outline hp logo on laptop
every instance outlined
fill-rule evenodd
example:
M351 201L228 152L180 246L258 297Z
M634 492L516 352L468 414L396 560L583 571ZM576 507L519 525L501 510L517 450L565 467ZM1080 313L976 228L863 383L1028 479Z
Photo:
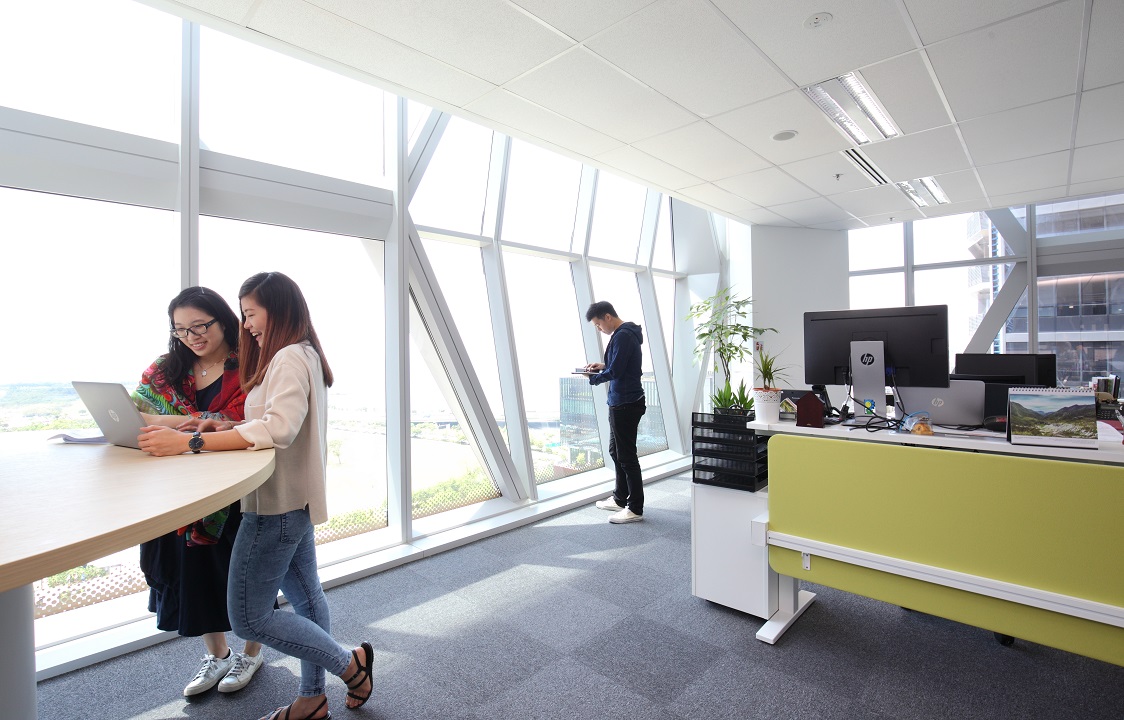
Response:
M944 407L945 402L942 398L932 398L931 405L936 408Z
M111 419L115 422L120 422L120 419L118 415L114 410L110 409L108 413Z

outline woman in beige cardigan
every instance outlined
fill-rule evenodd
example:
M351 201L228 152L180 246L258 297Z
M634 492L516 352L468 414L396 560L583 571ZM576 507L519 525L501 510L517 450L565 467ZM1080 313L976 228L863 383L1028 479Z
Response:
M192 435L165 427L145 427L140 438L141 449L158 456L188 452L275 448L275 472L263 485L242 500L243 517L233 549L228 586L228 606L232 628L240 636L301 659L301 679L296 701L267 715L263 720L324 720L331 717L325 693L326 670L342 678L348 687L347 708L363 706L372 693L373 646L366 642L350 651L331 638L329 610L318 576L313 526L327 520L325 475L327 391L333 378L314 330L303 294L292 280L279 272L255 274L242 285L239 295L243 321L239 339L240 378L247 393L244 423L198 420ZM296 613L274 610L278 589L283 591Z

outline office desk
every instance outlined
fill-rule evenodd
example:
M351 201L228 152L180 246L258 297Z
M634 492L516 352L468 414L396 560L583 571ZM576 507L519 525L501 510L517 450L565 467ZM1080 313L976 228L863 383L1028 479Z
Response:
M4 698L4 717L36 718L33 582L130 547L190 523L239 499L263 483L273 473L274 451L207 453L155 458L135 450L106 445L62 445L10 434L0 437L0 494L4 515L0 527L0 659L0 697Z
M769 446L769 505L767 535L769 564L776 573L829 586L1124 666L1124 511L1124 447L1117 432L1104 425L1097 450L1013 445L999 440L872 433L835 427L817 430L786 425L751 424L756 430L774 434Z

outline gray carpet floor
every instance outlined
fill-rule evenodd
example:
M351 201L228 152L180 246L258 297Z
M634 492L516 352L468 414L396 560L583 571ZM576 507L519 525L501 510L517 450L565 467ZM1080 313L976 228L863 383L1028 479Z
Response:
M618 527L607 522L608 512L585 507L328 591L335 637L348 646L368 638L376 648L374 698L357 713L343 708L343 683L329 677L329 697L334 718L492 720L499 718L572 719L878 718L1124 718L1124 668L1022 641L1004 648L984 631L816 585L817 601L774 647L754 639L762 621L690 595L690 480L675 477L648 486L645 521ZM202 643L182 638L39 683L40 719L254 719L291 700L297 685L298 663L266 648L266 665L243 691L231 694L208 693L188 701L180 693L199 665Z

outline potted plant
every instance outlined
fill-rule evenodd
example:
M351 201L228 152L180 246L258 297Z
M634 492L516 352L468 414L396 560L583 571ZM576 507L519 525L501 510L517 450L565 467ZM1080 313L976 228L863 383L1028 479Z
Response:
M697 344L694 351L696 359L703 359L708 351L712 351L724 385L712 398L718 396L735 395L731 385L730 372L730 362L743 361L751 357L754 341L760 336L776 329L755 327L747 324L751 299L736 297L728 288L719 291L713 296L691 306L686 319L693 322L701 319L695 329Z
M775 423L779 421L780 407L782 396L781 390L777 385L780 380L787 380L787 366L778 365L777 356L761 348L757 353L755 361L755 375L761 380L761 385L754 388L755 403L757 408L757 419L767 423Z
M710 397L715 416L730 416L747 420L754 419L754 399L751 393L746 387L743 380L736 392L731 388L731 384L728 382Z

